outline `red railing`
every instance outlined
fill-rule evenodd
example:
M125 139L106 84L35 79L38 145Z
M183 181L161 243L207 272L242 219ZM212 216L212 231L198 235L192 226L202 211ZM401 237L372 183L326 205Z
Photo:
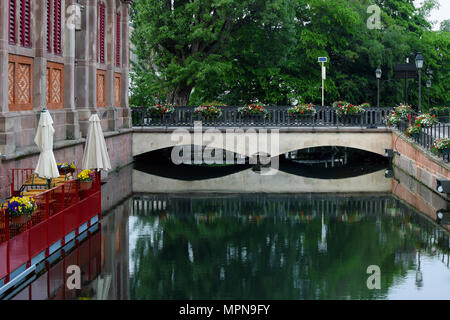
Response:
M76 299L80 291L78 290L69 290L66 285L67 278L71 275L67 273L67 267L71 265L75 265L80 267L82 276L82 285L95 279L101 273L101 236L102 238L101 227L99 231L89 236L72 251L66 254L63 254L61 260L54 265L46 265L46 272L19 292L12 300L53 300Z
M4 208L0 214L0 280L6 276L7 283L10 272L25 264L30 267L32 258L45 251L45 257L49 256L49 248L59 240L62 247L65 243L65 236L73 232L78 236L79 227L87 223L87 227L90 228L90 220L97 215L99 220L101 219L101 188L100 173L96 172L90 186L76 180L71 180L33 197L37 203L38 208L26 222L9 216ZM18 179L27 175L27 168L22 174L19 169L14 169L12 189L16 188Z
M17 196L21 187L30 177L33 173L34 169L12 169L11 191L11 196Z

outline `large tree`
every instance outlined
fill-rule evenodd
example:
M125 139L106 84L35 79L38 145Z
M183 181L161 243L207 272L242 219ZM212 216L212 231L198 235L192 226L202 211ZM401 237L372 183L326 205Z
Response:
M192 90L197 82L205 79L216 74L223 74L230 69L231 64L223 51L223 43L229 40L233 28L240 24L251 1L213 0L139 0L133 5L132 16L134 30L132 37L138 61L135 79L141 79L147 72L152 74L152 89L166 98L167 102L177 105L187 105Z
M134 64L132 93L137 105L153 103L155 93L162 101L178 105L197 104L214 101L227 104L243 104L255 102L277 105L285 105L299 101L321 103L320 67L317 61L317 56L327 56L329 60L325 87L327 105L338 99L345 99L355 103L369 102L376 104L376 81L373 71L379 66L383 71L381 90L381 106L392 106L402 101L402 82L394 79L394 66L408 58L413 61L417 52L421 51L426 59L425 65L433 70L432 105L443 105L448 103L448 72L449 32L431 31L431 25L426 19L431 9L436 6L436 0L425 0L421 8L415 8L413 0L196 0L172 1L136 0L133 6L132 17L134 31L132 36L138 63ZM367 27L368 7L376 3L381 9L381 29L371 29ZM409 101L417 101L417 80L409 80Z

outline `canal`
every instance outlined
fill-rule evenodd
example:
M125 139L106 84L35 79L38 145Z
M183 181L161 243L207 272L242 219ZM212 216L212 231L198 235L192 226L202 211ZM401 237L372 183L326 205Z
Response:
M396 169L383 162L349 163L347 158L336 156L331 163L325 161L307 165L308 157L296 154L283 157L277 174L266 176L248 164L217 168L187 164L176 166L160 161L141 160L109 176L102 188L104 213L99 231L90 236L89 249L76 248L74 254L86 256L86 263L82 268L83 278L81 290L69 290L64 286L67 276L63 273L70 261L59 260L11 299L323 299L450 299L450 269L449 264L450 240L447 226L438 225L430 212L445 204L445 200ZM379 288L370 288L372 272L367 272L371 267L379 270ZM414 204L405 195L408 190L414 197ZM421 189L420 197L411 192ZM47 294L37 294L45 288Z

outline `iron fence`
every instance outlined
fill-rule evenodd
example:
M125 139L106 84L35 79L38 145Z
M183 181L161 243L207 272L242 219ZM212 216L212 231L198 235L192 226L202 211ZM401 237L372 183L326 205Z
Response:
M426 149L431 151L434 144L437 140L444 138L450 138L450 123L447 122L443 123L439 122L429 127L422 127L419 133L415 134L409 136L413 141ZM400 120L399 124L397 125L397 129L404 134L409 125L411 121L404 120ZM446 162L450 162L449 150L435 154Z
M335 107L315 107L316 113L311 116L298 116L289 114L288 110L291 106L266 106L267 116L256 115L248 116L244 116L238 112L239 106L231 106L221 107L222 115L216 118L203 118L195 112L195 106L187 106L183 107L175 107L174 112L159 116L152 115L148 108L144 107L136 107L132 108L132 124L136 127L154 127L158 126L169 127L190 127L194 125L194 121L202 121L202 126L226 127L247 126L282 127L312 127L321 126L374 127L385 126L385 118L392 108L368 108L360 115L337 116Z

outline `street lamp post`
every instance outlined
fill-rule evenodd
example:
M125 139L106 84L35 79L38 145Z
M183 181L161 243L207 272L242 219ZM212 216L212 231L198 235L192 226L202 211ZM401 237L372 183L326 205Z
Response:
M426 82L426 86L428 89L428 113L430 109L430 93L431 81L429 78Z
M377 107L379 107L380 93L380 79L382 74L382 70L378 67L375 71L376 76L377 80Z
M415 60L417 69L418 69L418 73L419 77L418 76L419 86L419 95L418 108L418 112L420 112L422 111L421 104L421 70L423 66L424 59L422 54L419 52L416 56Z

